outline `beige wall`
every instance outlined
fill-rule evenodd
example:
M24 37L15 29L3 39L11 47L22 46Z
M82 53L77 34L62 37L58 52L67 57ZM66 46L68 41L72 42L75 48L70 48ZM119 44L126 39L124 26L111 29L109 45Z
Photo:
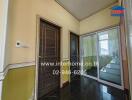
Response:
M1 46L2 40L1 42L2 38L2 18L3 10L2 12L3 8L3 0L0 0L0 54L1 52ZM0 66L0 72L4 71L3 70L3 67L2 69L3 66ZM0 56L2 55L1 53ZM0 59L1 60L1 57ZM1 64L1 61L0 62Z
M95 31L109 26L119 24L120 20L120 18L118 17L112 17L111 14L111 7L115 5L115 4L111 6L109 6L109 7L105 9L100 11L84 20L83 19L80 23L80 34L83 34Z
M39 15L61 26L62 28L62 38L61 47L62 53L61 51L62 56L60 57L64 58L68 58L69 54L69 47L68 36L69 30L73 31L73 32L82 34L97 30L108 26L114 25L119 23L119 18L117 17L111 17L111 7L109 7L80 22L78 21L70 14L53 0L10 0L9 17L9 29L10 39L9 41L10 45L8 46L10 55L8 62L9 64L16 63L26 62L35 60L35 54L36 30L36 16ZM30 47L28 48L17 48L16 49L15 44L17 40L18 40L28 45Z
M39 15L61 26L62 28L62 34L61 32L62 38L61 46L62 52L62 57L64 58L68 58L69 53L68 52L69 48L68 37L69 30L71 30L76 33L79 33L79 22L64 9L55 2L55 0L10 0L10 3L11 5L9 10L11 13L9 18L10 22L10 28L9 26L10 34L10 39L11 37L9 44L10 42L10 58L9 63L19 63L23 62L34 61L35 59L35 54L36 30L36 16ZM26 44L29 45L29 48L17 48L16 49L15 44L17 40L21 41Z
M0 0L0 37L2 33L1 33L2 21L2 16L3 4L3 0Z
M4 68L6 65L7 60L6 59L6 54L5 54L7 50L6 48L5 50L5 46L8 39L6 38L8 37L7 30L7 24L8 10L8 0L0 0L0 68L1 66L0 71L1 73L4 69Z

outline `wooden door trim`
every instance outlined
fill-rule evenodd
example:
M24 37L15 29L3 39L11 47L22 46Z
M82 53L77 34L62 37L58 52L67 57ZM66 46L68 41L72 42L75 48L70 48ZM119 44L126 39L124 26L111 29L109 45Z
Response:
M35 71L35 80L34 95L34 99L37 100L38 98L38 69L39 55L39 48L40 40L39 42L40 36L39 38L40 32L40 24L41 20L42 20L47 23L57 27L59 28L59 36L60 40L59 38L60 42L59 44L60 58L60 62L62 58L61 59L62 55L61 51L62 53L61 48L61 43L62 39L61 41L62 27L61 26L57 24L52 21L49 20L45 18L40 16L41 15L37 15L36 18L36 42L35 57L35 62L36 62L35 66L36 64L35 68L36 66ZM62 86L61 81L61 74L59 75L60 79L59 78L60 84L59 83L61 89ZM60 69L61 71L61 67L60 65Z

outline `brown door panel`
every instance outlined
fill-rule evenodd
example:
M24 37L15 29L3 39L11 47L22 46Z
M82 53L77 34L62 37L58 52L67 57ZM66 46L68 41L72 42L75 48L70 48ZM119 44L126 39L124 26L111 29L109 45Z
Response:
M53 74L53 70L59 70L60 72L60 66L52 65L51 67L50 63L54 63L55 64L60 61L60 28L56 26L46 22L44 20L40 20L40 33L39 50L39 62L38 66L39 64L38 73L38 99L48 94L54 90L55 89L59 88L60 84L60 75L55 75Z

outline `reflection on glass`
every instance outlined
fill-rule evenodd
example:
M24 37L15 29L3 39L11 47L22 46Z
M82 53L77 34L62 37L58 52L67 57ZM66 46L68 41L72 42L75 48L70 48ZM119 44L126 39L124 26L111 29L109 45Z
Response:
M113 96L109 93L109 90L107 86L101 85L100 88L101 92L100 93L102 96L102 100L112 100L115 99L111 97Z
M118 37L118 31L115 27L115 29L112 29L107 31L101 32L98 34L99 40L98 39L99 43L99 66L100 78L107 81L121 85L121 74L120 67L121 69L120 60L119 45L118 40L119 42Z
M85 75L89 75L92 76L97 77L97 67L96 65L97 59L96 46L97 42L96 44L97 40L96 42L97 38L96 40L96 35L93 35L89 36L83 37L82 43L83 47L83 72Z

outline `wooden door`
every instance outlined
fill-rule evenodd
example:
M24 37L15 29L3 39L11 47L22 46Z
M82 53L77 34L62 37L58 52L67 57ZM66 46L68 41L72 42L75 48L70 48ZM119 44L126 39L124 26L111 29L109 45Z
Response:
M60 61L60 27L57 26L42 19L40 21L40 28L39 45L39 60L38 77L38 99L48 95L49 94L57 89L59 89L60 85L60 74L58 73L59 74L54 74L53 71L56 70L60 71L60 66L55 64Z
M79 61L79 36L71 32L70 35L70 56L71 68L70 66L71 74L71 81L73 81L77 79L78 79L79 74L78 76L77 72L80 68L78 67L80 66L75 66L75 62L77 64Z

